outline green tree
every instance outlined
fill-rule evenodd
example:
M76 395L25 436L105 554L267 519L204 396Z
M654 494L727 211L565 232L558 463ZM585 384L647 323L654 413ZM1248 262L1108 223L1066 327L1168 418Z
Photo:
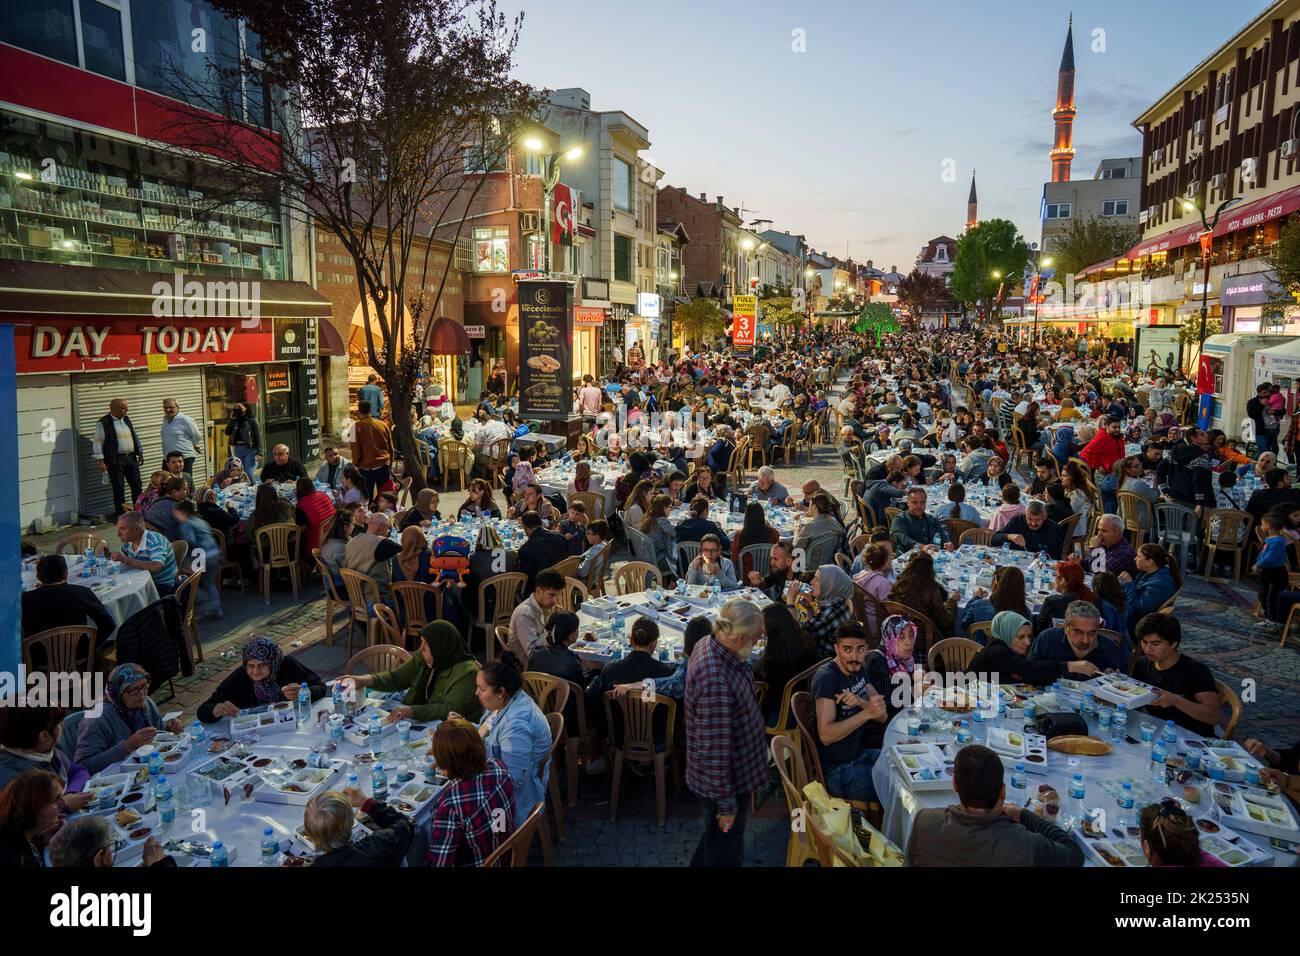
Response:
M674 317L674 325L682 334L684 339L697 348L705 340L723 332L727 326L721 307L717 301L709 297L697 297L687 305L678 305Z
M793 310L793 299L788 295L776 295L760 301L760 321L783 331L797 330L803 324L805 317L804 312Z
M1300 220L1293 219L1282 228L1279 238L1267 253L1266 259L1278 282L1290 295L1300 301Z
M947 288L942 278L914 269L899 282L897 294L902 305L907 309L909 318L913 326L919 326L924 310L938 303L947 294Z
M1030 257L1029 245L1011 221L1003 219L992 219L978 224L958 238L954 267L949 286L952 295L961 302L974 304L980 316L987 317L997 314L1006 298L1021 281Z
M1091 265L1120 255L1138 241L1139 233L1136 227L1126 226L1093 216L1086 220L1073 219L1066 233L1051 240L1048 251L1054 260L1053 265L1059 275L1072 275Z

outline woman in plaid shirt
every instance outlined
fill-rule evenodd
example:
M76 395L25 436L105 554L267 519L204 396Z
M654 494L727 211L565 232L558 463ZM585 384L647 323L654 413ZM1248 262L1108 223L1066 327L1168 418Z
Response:
M438 766L450 779L439 795L432 811L430 844L426 856L427 866L480 866L506 839L513 830L514 804L513 789L508 770L501 761L487 758L485 745L476 727L463 718L455 717L444 721L433 735L431 750Z

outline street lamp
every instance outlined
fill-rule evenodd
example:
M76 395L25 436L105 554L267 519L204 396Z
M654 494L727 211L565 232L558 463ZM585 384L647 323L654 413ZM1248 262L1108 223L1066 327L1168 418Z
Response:
M579 159L583 154L582 146L573 146L561 153L549 153L545 154L542 182L544 198L543 211L543 259L544 271L549 279L551 271L551 257L550 226L552 194L559 181L562 162L566 160L571 161ZM537 137L528 137L521 142L523 146L528 152L543 153L546 145Z
M1034 346L1038 346L1038 299L1041 295L1040 285L1041 279L1041 267L1049 267L1053 264L1051 257L1043 257L1041 252L1035 252L1034 310L1034 321L1033 332L1031 341Z
M1184 212L1198 212L1203 229L1201 237L1201 251L1203 266L1203 283L1198 346L1198 354L1203 351L1203 347L1206 336L1206 327L1208 312L1208 293L1210 282L1210 273L1213 231L1216 226L1223 211L1243 200L1239 197L1232 197L1218 204L1212 220L1207 222L1205 212L1200 203L1184 199L1183 206Z

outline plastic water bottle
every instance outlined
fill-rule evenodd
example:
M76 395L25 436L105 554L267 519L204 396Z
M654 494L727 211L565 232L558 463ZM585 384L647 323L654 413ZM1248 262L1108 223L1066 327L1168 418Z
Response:
M1111 736L1113 741L1122 742L1125 740L1127 735L1128 713L1126 708L1121 706L1116 708L1114 715L1111 722Z
M1017 763L1010 779L1011 789L1023 790L1027 788L1027 779L1025 771L1025 767L1023 763Z
M228 853L222 841L218 840L213 843L210 861L210 866L214 868L229 868L229 863Z
M347 788L359 790L360 788L358 774L354 772L348 774L347 781Z
M279 853L279 842L275 837L273 828L268 826L263 830L260 847L261 851L261 866L272 867L277 866Z
M148 773L151 778L156 778L162 775L163 771L163 760L161 752L155 749L148 756L147 761Z
M1135 803L1132 785L1129 781L1122 784L1122 791L1118 801L1119 813L1116 820L1116 826L1123 830L1130 826L1135 825L1133 814Z
M297 699L296 715L299 726L305 726L310 722L311 714L311 702L310 689L307 683L305 682L300 684Z
M1173 720L1166 720L1160 736L1161 741L1165 745L1166 751L1173 749L1177 742L1177 731Z
M612 636L617 640L621 642L624 638L625 634L625 624L623 612L621 610L616 612L613 618L611 628Z
M973 742L973 736L970 728L970 724L969 720L962 719L960 722L956 737L956 741L959 748L967 746Z
M1069 810L1071 824L1082 822L1085 818L1086 811L1084 805L1086 791L1082 773L1076 772L1072 777L1068 788Z
M195 720L190 728L189 735L192 744L198 744L203 743L206 739L206 731L201 721Z
M1151 759L1148 769L1149 776L1154 780L1164 783L1166 776L1166 752L1162 743L1158 743L1152 748Z
M711 600L714 605L719 604L721 591L720 583L715 579L711 586Z
M346 713L346 699L342 680L333 682L331 696L333 713L342 715Z
M174 821L176 816L176 809L172 787L170 782L166 776L162 776L159 780L154 789L155 804L162 824L167 825Z
M92 563L94 559L94 552L93 548L87 548L84 553L82 566L78 574L82 578L89 578L91 574Z
M1001 546L1002 555L1004 559L1009 555L1010 547L1009 543L1005 538Z
M934 533L931 544L937 548L941 546L941 537L939 533Z
M684 595L686 591L686 581L684 577L679 577L676 586L676 590L679 595Z
M1097 710L1097 706L1093 692L1087 690L1084 694L1080 707L1080 713L1087 722L1090 732L1096 720Z
M368 724L368 741L372 752L377 752L379 747L379 742L382 735L383 727L382 722L378 715L372 715Z
M372 795L375 800L380 801L386 801L388 794L388 783L387 774L384 769L382 764L377 762L372 771Z

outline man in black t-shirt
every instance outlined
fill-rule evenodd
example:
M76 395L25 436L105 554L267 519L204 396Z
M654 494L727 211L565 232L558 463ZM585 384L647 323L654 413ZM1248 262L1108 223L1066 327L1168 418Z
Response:
M1180 653L1181 629L1179 621L1170 614L1152 613L1142 618L1135 628L1142 655L1134 664L1132 676L1159 689L1156 701L1143 709L1157 720L1172 720L1178 725L1199 735L1212 736L1220 715L1220 704L1213 674L1205 664Z
M849 623L840 627L835 636L835 658L822 666L812 678L811 689L816 708L818 749L829 794L846 799L873 802L877 799L871 777L872 769L881 752L885 725L888 720L888 668L881 655L870 655L879 659L879 666L869 675L866 663L869 653L868 641L861 625Z

